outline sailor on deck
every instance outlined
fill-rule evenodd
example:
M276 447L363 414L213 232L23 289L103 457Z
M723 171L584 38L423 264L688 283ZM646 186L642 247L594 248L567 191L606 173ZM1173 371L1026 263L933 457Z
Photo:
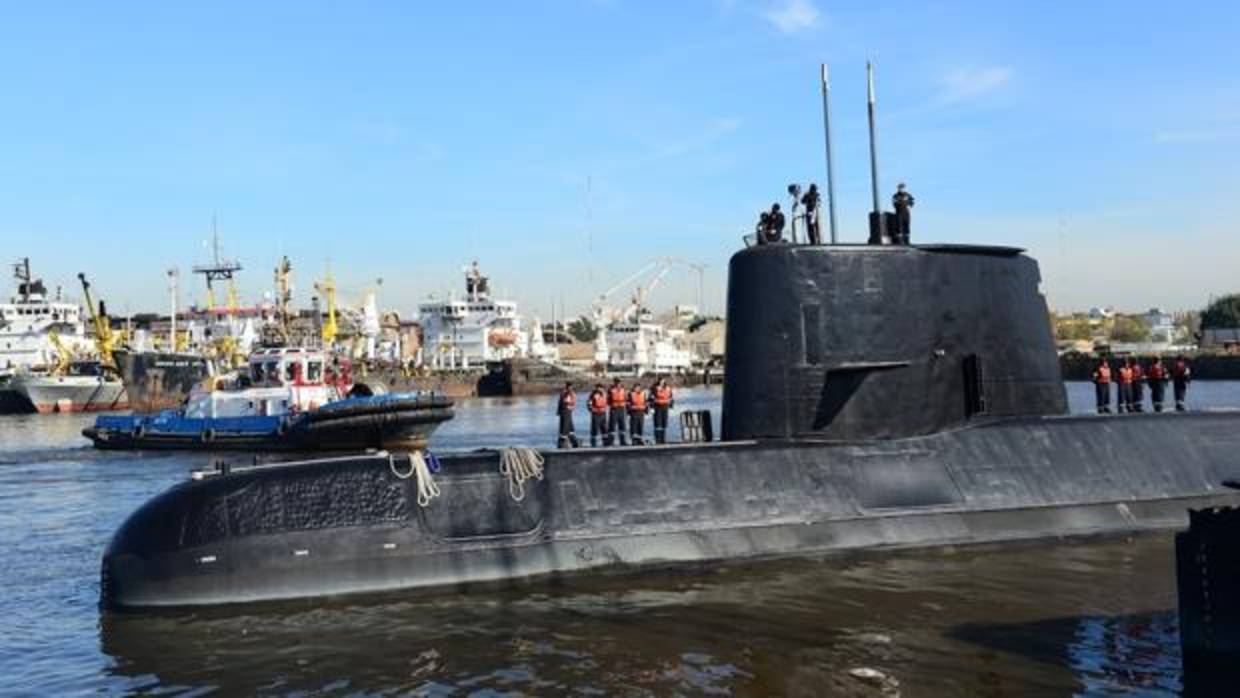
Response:
M649 404L646 393L639 383L634 383L628 395L629 429L631 441L635 445L645 444L644 431L644 418L649 408Z
M1152 404L1155 412L1162 412L1164 407L1165 397L1165 391L1167 380L1167 374L1166 369L1160 357L1156 356L1148 371L1148 380L1150 388Z
M1118 372L1118 394L1117 398L1118 412L1123 413L1131 411L1132 398L1133 371L1129 361L1121 362Z
M557 407L557 413L559 420L558 448L579 447L579 442L575 434L575 427L573 421L573 414L576 404L576 396L571 382L566 382L563 390L560 394Z
M1144 387L1146 379L1144 372L1139 360L1135 357L1129 357L1129 364L1132 370L1132 384L1131 401L1129 407L1129 412L1144 412Z
M1186 411L1186 394L1188 386L1191 381L1191 370L1184 356L1179 355L1172 367L1171 371L1174 393L1176 411Z
M1092 380L1095 385L1096 399L1096 409L1099 414L1111 413L1109 401L1110 397L1111 371L1110 367L1105 359L1099 362L1093 373Z
M656 444L666 444L666 435L668 423L669 412L674 403L671 386L667 386L664 378L660 377L652 388L650 394L650 398L654 411L654 432Z
M615 378L607 393L608 402L610 409L608 424L608 445L627 445L626 427L627 393L619 378Z
M591 423L590 438L592 447L598 447L598 437L602 436L605 444L607 440L607 397L602 384L598 382L595 386L588 399L588 407L590 414Z

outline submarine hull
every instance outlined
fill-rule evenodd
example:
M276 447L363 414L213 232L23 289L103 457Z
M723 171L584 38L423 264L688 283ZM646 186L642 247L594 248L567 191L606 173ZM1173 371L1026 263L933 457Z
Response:
M405 457L382 454L257 467L183 483L148 502L120 526L103 558L101 593L105 606L124 608L240 603L552 576L591 570L862 549L978 543L1044 537L1124 533L1184 526L1187 510L1235 501L1220 483L1239 474L1240 414L1202 414L1008 419L930 435L880 442L745 441L722 444L546 452L545 479L526 481L516 500L495 451L441 457L440 496L419 506L415 478L396 477L409 471Z

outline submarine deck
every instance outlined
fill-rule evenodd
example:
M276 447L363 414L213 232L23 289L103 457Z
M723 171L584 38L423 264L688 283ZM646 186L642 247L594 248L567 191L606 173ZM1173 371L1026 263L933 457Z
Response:
M1186 509L1236 500L1221 483L1240 474L1240 413L1195 413L1140 416L1077 416L1007 419L925 436L852 443L800 439L545 452L545 478L524 482L524 497L514 498L495 451L445 455L436 481L441 495L420 507L416 480L395 477L405 464L390 454L254 467L179 485L148 503L121 526L104 560L104 602L120 607L226 603L448 585L567 573L590 569L889 547L908 547L1120 532L1183 526Z

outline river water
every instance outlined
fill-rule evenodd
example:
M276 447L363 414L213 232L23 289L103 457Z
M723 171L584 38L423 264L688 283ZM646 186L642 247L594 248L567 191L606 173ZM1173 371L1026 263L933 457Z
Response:
M404 594L158 614L102 614L97 607L99 558L114 527L143 501L210 463L210 455L109 453L92 450L78 432L94 418L78 415L0 416L0 695L215 694L500 696L505 695L851 695L862 696L1175 695L1180 686L1171 534L877 554L838 555L744 564L721 564L656 574L581 577L555 585L531 582L500 590ZM547 445L554 440L553 397L467 401L431 441L437 451L507 444ZM1193 407L1240 407L1240 382L1198 382L1189 395ZM677 408L718 408L718 389L680 390ZM1068 384L1072 411L1091 411L1091 385Z

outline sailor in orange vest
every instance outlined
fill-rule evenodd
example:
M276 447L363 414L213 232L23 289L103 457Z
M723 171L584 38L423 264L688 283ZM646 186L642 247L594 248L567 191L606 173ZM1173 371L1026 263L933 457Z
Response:
M639 383L634 383L628 394L629 430L631 440L634 445L645 444L644 431L644 419L649 407L646 393Z
M1129 411L1141 413L1144 412L1144 394L1145 376L1139 359L1135 357L1129 357L1129 364L1132 371L1132 385L1131 402L1129 406Z
M1099 414L1110 413L1111 411L1109 402L1110 398L1111 370L1105 359L1102 359L1094 370L1092 380L1095 385L1096 397L1096 409Z
M1133 372L1131 367L1128 362L1123 362L1118 370L1118 393L1119 412L1123 413L1131 410L1132 400L1132 392Z
M573 414L576 404L576 396L571 382L566 382L563 390L560 394L557 407L557 414L559 418L559 425L558 448L565 448L569 447L576 448L580 445L575 433L575 427L573 421Z
M665 379L660 377L651 389L650 398L654 412L654 433L656 444L665 444L669 412L674 403L672 390L666 383Z
M1176 411L1186 411L1186 393L1188 385L1191 381L1191 370L1184 356L1179 355L1172 367L1171 374L1174 391L1175 407Z
M608 422L608 445L627 445L626 428L627 393L619 378L615 378L612 385L607 392L608 403L610 407L610 412Z
M1160 357L1156 357L1148 370L1148 380L1150 388L1152 404L1155 412L1162 412L1165 398L1165 390L1167 379L1167 373Z
M602 435L605 445L607 441L607 396L601 383L595 385L588 399L588 405L591 421L591 447L598 447L598 437Z

